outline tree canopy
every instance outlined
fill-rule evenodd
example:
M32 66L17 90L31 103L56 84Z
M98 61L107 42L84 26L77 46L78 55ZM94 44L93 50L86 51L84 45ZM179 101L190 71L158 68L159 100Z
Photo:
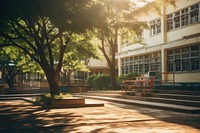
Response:
M16 75L21 74L27 72L36 71L40 69L38 65L33 62L29 57L29 56L23 54L23 51L15 47L6 47L4 48L0 48L0 69L2 72L2 77L5 83L6 82L8 84L9 88L13 88L15 82L14 80L16 76Z
M0 28L1 46L14 46L19 48L23 50L32 59L40 65L46 75L48 81L52 95L61 93L58 86L59 74L62 67L63 59L67 46L72 40L73 33L81 33L93 28L93 27L97 27L98 23L96 23L98 15L98 7L96 2L92 0L75 0L71 1L67 0L59 0L59 2L56 0L22 0L18 1L12 0L0 0L0 9L1 13L0 20Z

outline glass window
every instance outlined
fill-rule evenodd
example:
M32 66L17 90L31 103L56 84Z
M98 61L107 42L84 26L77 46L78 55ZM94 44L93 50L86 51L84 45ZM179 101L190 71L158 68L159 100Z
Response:
M175 24L175 28L179 28L180 26L180 11L179 11L175 13L174 20Z
M182 48L180 48L172 50L168 50L167 53L167 70L170 71L193 71L200 70L200 43L199 45L195 45ZM174 52L174 53L172 52L173 50Z
M192 24L196 22L198 22L199 18L199 4L197 4L192 6L191 5L190 16L190 23Z
M181 49L175 49L175 52L176 54L181 52Z
M188 15L189 17L188 12L188 8L184 8L186 9L181 10L181 26L184 26L190 24L188 22L190 21L188 21L189 19Z
M193 45L195 46L191 46L191 51L194 51L199 50L199 45Z
M182 48L182 52L189 52L189 47L184 47L186 48Z
M177 71L181 71L181 60L175 60L175 70Z
M137 73L138 73L138 65L134 65L134 72Z
M151 33L152 37L153 35L161 33L161 19L158 19L150 22Z
M168 50L167 53L167 55L172 55L173 54L173 50Z
M133 66L131 64L129 67L129 71L130 73L133 72Z
M200 62L198 58L194 58L196 59L191 59L191 70L199 70L199 62Z
M189 60L188 59L184 59L183 61L182 59L182 70L185 71L189 71L189 67L188 63L189 65Z
M149 70L149 64L145 64L145 72L146 74Z
M189 58L189 54L187 52L186 54L182 54L182 58Z
M167 31L171 30L172 28L173 30L173 14L169 14L168 16L167 14Z
M174 65L173 61L168 61L167 66L168 71L173 71L173 63Z
M142 74L144 73L144 68L143 64L140 64L139 67L139 73Z
M191 53L191 57L198 57L199 56L199 52L197 51L198 52L193 52Z

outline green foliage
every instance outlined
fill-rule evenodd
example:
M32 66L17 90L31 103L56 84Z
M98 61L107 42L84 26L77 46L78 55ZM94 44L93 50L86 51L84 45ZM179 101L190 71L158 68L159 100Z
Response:
M60 99L72 97L72 95L68 93L66 94L60 93L59 95L55 95L52 97L50 93L47 93L35 99L36 104L37 103L40 103L46 105L50 105L53 98L54 99Z
M86 81L86 84L90 86L91 86L91 88L95 90L99 90L108 89L110 84L111 84L111 77L108 75L93 75L89 77L88 77Z
M95 78L99 76L95 74L96 75L92 75L88 77L87 76L86 83L86 84L92 88L94 88L94 83L93 83Z
M24 52L20 49L15 47L10 46L12 47L6 47L0 48L0 70L2 71L3 79L9 86L9 88L13 88L14 82L14 80L17 74L19 74L27 72L39 72L41 70L38 64L34 62L30 59L30 57L23 53Z
M19 48L33 60L40 65L46 76L49 83L51 93L59 94L60 92L58 85L58 80L61 69L63 67L63 63L64 57L67 52L74 52L67 49L69 45L73 45L80 41L84 44L89 43L85 36L81 37L83 33L94 28L94 26L97 26L100 20L97 21L99 8L95 8L98 3L94 0L53 0L22 0L18 1L14 0L0 0L0 9L1 13L0 18L0 47L10 46L14 46ZM85 58L85 56L77 52L80 57ZM80 64L80 62L76 62L72 64ZM77 57L75 60L78 61Z
M122 80L134 79L132 78L136 77L140 75L137 73L128 73L130 74L123 75L123 74L118 77L118 81L121 82L122 82Z
M102 90L108 88L111 83L111 77L108 75L98 75L98 76L94 78L94 88L96 88L98 90Z

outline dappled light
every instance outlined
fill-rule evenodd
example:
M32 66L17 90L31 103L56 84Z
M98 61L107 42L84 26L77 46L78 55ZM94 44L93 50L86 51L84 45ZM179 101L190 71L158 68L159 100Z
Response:
M192 131L193 133L197 133L199 128L197 115L178 113L156 109L151 109L133 106L122 104L106 102L103 102L107 105L104 107L97 107L75 108L51 109L43 108L39 106L33 105L32 101L29 97L25 99L17 100L6 100L0 101L0 120L1 132L67 132L71 133L88 132L94 133L99 132L112 132L116 133L125 132L161 132L185 132ZM97 103L100 101L94 100L88 100Z

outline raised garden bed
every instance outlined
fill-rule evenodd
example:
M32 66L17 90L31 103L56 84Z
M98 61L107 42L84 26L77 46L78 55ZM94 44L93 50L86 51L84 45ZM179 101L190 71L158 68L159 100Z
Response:
M72 98L58 99L52 99L52 102L50 106L53 107L80 107L85 105L85 98L71 97Z

